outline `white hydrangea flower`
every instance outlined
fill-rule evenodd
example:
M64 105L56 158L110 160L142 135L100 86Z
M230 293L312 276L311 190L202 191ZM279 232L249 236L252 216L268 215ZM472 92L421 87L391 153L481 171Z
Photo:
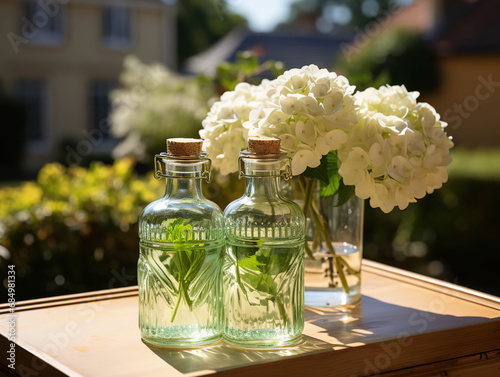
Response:
M350 85L347 79L325 69L320 69L314 64L297 69L291 69L273 81L268 83L266 100L250 104L251 110L248 121L244 123L244 127L248 129L249 136L279 137L282 141L281 146L292 158L292 175L298 175L304 172L307 167L313 168L319 166L321 157L331 151L338 150L348 139L348 133L351 125L357 121L353 94L355 88Z
M124 62L124 70L120 77L121 87L113 91L110 97L113 103L110 115L112 134L121 140L113 152L114 158L120 158L130 154L142 159L149 153L153 153L164 148L165 138L186 137L193 137L198 133L200 123L208 111L207 101L213 94L211 89L199 85L195 78L181 76L167 69L160 64L146 65L140 62L136 57L128 56Z
M346 78L311 65L288 71L273 81L264 80L261 85L255 86L245 83L238 84L234 91L224 93L219 101L214 104L203 124L200 134L205 140L205 148L212 158L215 166L224 174L237 171L238 153L245 148L248 136L277 137L281 138L281 148L292 157L292 175L300 175L309 167L314 168L319 166L322 156L335 150L340 162L339 173L343 178L345 184L354 186L357 197L370 200L371 207L379 207L387 213L397 206L401 209L439 188L447 179L446 167L451 161L449 150L454 144L444 131L446 125L430 104L417 102L419 92L408 92L404 86L384 86L378 89L370 88L353 96L354 87L350 86Z
M227 91L221 96L220 101L215 102L212 106L207 116L202 123L203 128L199 133L201 137L205 140L204 147L207 152L212 159L214 168L218 169L220 173L224 175L238 171L238 160L239 152L246 148L248 136L248 130L243 127L243 123L248 121L250 113L250 105L255 101L261 101L265 99L269 80L264 80L261 85L257 86L246 83L240 83L236 86L234 91Z
M419 92L408 92L404 86L384 86L379 89L370 88L355 95L359 121L348 131L348 139L338 151L341 166L339 172L347 185L354 185L356 195L369 200L372 207L379 207L388 214L396 205L401 209L439 188L447 179L446 167L451 161L449 150L453 145L451 138L447 136L444 130L447 124L439 120L439 116L430 104L417 102Z

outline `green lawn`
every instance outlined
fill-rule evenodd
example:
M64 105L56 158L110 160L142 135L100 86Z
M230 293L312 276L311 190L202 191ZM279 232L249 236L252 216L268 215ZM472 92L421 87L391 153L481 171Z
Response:
M459 148L454 148L451 152L453 162L448 166L448 171L450 178L471 178L481 180L500 180L500 149L484 149L470 150Z

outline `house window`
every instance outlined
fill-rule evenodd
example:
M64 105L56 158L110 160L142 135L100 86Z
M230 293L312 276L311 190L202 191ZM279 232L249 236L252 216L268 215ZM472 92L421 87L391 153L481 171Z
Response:
M28 145L37 145L41 144L46 140L47 134L47 86L44 80L19 80L16 85L15 91L18 99L24 104L25 108L26 140L27 138Z
M90 128L95 130L99 130L104 138L110 138L109 121L108 117L110 113L111 107L110 95L111 91L115 89L117 85L115 80L94 80L90 85Z
M107 7L103 8L102 27L104 40L107 45L113 47L127 47L131 42L131 20L130 9L123 7L114 7Z
M63 6L56 2L30 1L32 0L24 2L24 15L26 19L23 22L24 27L30 24L30 41L37 43L50 43L48 44L59 43L62 39L63 15Z

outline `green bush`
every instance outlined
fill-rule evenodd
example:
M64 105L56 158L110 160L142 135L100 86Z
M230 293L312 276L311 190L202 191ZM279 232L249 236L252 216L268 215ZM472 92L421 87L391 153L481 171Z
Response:
M336 70L348 77L351 84L356 86L358 90L364 90L369 87L378 87L385 84L396 85L404 85L411 91L429 92L438 89L440 82L440 75L436 53L431 45L422 35L411 32L399 30L392 30L368 41L369 43L359 45L353 44L350 50L344 51L336 65Z
M144 206L159 197L163 189L163 183L155 180L151 174L141 179L134 173L132 160L124 159L107 166L97 162L92 163L88 169L75 166L66 168L57 163L47 164L40 172L36 182L27 182L16 188L5 188L0 191L0 243L4 246L0 269L5 277L8 264L15 264L17 272L16 291L18 300L59 294L70 293L134 284L136 276L125 282L118 282L117 276L122 276L124 267L128 272L135 272L138 246L137 219Z

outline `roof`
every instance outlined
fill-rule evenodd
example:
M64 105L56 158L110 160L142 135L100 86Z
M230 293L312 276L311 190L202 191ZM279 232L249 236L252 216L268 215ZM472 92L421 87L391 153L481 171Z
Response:
M436 10L437 5L435 0L417 0L407 5L396 6L395 8L382 13L379 17L379 24L384 25L386 29L390 29L403 28L407 30L412 30L425 33L433 28L435 24Z
M188 73L202 73L213 74L218 64L224 61L235 61L236 52L250 50L256 53L261 61L274 60L283 62L287 69L313 64L323 67L331 67L342 45L350 43L352 38L335 36L316 33L309 34L280 31L271 33L255 33L244 30L235 30L216 44L204 52L188 59L185 69Z

